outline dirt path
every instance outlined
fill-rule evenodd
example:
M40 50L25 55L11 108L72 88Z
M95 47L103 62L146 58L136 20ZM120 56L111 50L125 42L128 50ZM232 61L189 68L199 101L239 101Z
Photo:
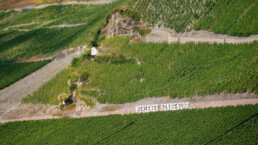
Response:
M189 32L181 33L177 33L171 30L167 29L157 28L153 28L151 33L145 37L145 42L165 42L172 43L176 42L183 43L192 42L199 43L197 42L202 42L215 43L213 42L220 43L249 43L254 41L258 41L258 35L254 35L247 37L237 37L219 34L216 34L212 32L202 30L198 31L195 31L193 30Z
M147 98L140 100L136 102L121 104L100 104L98 103L95 107L90 110L83 110L80 112L76 112L76 110L70 111L66 115L68 116L53 116L53 113L57 115L58 110L58 106L53 106L47 107L50 109L41 109L45 111L40 111L40 113L36 113L32 111L33 115L22 117L11 119L1 119L0 122L4 123L7 122L19 121L30 120L53 119L61 118L66 117L85 117L100 116L104 116L114 114L122 114L120 115L127 114L136 113L136 111L135 107L140 105L163 104L167 103L186 102L190 102L190 104L189 109L202 108L217 107L228 106L232 106L248 104L257 104L258 102L258 96L254 94L250 93L232 94L223 94L223 93L218 95L198 96L191 98L172 99L168 97ZM39 108L43 106L38 104L38 105L29 104L22 104L28 107L26 108L35 108L36 105ZM42 116L42 112L48 112L43 115Z
M12 10L18 11L22 11L24 9L41 9L49 6L62 5L93 5L106 4L111 3L117 0L93 0L89 1L70 1L58 3L49 4L35 5L26 5L20 8L9 9L3 12L8 12Z
M12 26L10 26L6 28L2 29L4 30L8 30L8 29L20 31L29 31L37 29L40 29L38 28L24 29L20 29L19 27L31 25L37 24L41 24L38 22L31 22L33 23L20 24ZM47 27L40 27L43 28L51 29L54 28L60 28L69 27L67 28L72 27L76 27L88 24L86 23L80 23L76 24L66 24L54 25Z
M81 55L82 51L79 50L72 54L66 56L59 59L56 59L46 65L40 69L36 71L6 88L0 90L0 120L2 120L4 116L8 115L11 111L15 110L20 104L21 106L21 100L25 97L30 94L37 89L43 84L54 77L56 74L68 66L71 62L74 57L77 57ZM66 49L61 52L66 53Z

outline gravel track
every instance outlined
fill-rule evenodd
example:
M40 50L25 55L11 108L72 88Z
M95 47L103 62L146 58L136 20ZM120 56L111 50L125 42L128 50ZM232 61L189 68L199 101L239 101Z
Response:
M191 32L179 33L174 32L173 30L158 28L153 28L151 33L145 37L145 42L164 42L173 43L177 42L182 43L192 42L199 43L197 42L220 43L234 43L232 44L241 43L249 43L254 41L258 41L258 35L252 35L248 37L240 37L224 35L220 34L216 34L212 32L202 30L198 31L196 31L192 30Z
M10 26L2 30L7 30L12 29L10 30L25 31L29 31L37 29L38 29L40 28L25 29L19 29L19 27L31 25L36 24L41 24L38 22L31 22L33 23L20 24L12 26ZM56 28L63 28L67 27L68 28L72 27L76 27L88 24L86 23L80 23L76 24L66 24L54 25L47 27L40 27L43 28L49 29Z

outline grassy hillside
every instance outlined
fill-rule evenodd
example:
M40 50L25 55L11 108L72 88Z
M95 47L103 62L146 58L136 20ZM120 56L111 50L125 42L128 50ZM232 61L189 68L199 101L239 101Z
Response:
M24 59L42 57L53 55L63 49L74 47L87 44L90 45L95 38L98 32L104 25L109 14L112 9L122 4L124 1L120 0L111 4L103 5L93 5L89 6L85 5L50 6L42 9L27 9L20 12L16 11L4 12L0 12L0 46L1 74L0 89L16 81L34 71L47 62L45 62L18 64L11 63L20 59ZM76 25L69 27L62 27L58 28L58 26L63 24L68 25ZM6 62L11 62L9 63L3 64Z
M114 53L110 56L99 56L93 61L84 61L76 67L70 67L67 71L74 74L86 71L89 73L89 83L83 86L81 90L96 90L88 92L88 96L94 97L99 101L103 103L107 102L116 103L132 102L147 97L169 96L172 97L190 97L196 95L205 95L219 93L223 92L228 93L246 92L247 91L257 93L257 57L257 41L250 44L215 44L201 43L197 44L191 43L184 44L148 43L138 43L128 44L130 38L117 37L108 39L103 42L103 47L110 47L106 54ZM52 83L44 85L33 94L27 101L31 102L57 104L57 94L61 94L65 92L55 90L51 91L45 88L62 86L68 88L67 82L70 77L65 72L59 75L63 77L63 81L56 79L51 80ZM136 60L141 61L139 65ZM116 44L114 48L114 43Z
M39 9L35 10L33 9L25 10L21 12L10 12L13 14L6 14L5 19L6 20L0 21L0 37L0 59L16 60L23 57L28 58L39 54L48 55L52 55L61 50L66 48L73 47L84 44L89 44L95 37L97 33L102 27L106 23L106 19L109 15L109 12L115 7L122 4L124 1L119 1L114 3L106 5L96 5L92 6L80 5L52 6L43 9ZM56 26L62 24L81 24L80 26L57 28L48 28L51 26ZM28 29L31 31L16 31L17 27L19 30ZM8 31L3 29L9 28ZM20 25L25 24L27 25Z
M211 144L224 143L233 144L237 141L237 144L257 144L257 118L258 120L257 113L258 105L247 105L244 106L217 108L186 110L167 112L160 112L143 114L119 115L114 115L102 117L95 117L75 119L65 119L47 120L31 121L8 123L0 125L0 140L1 144L199 144ZM244 135L240 139L238 135Z
M182 32L192 30L193 28L197 30L203 29L215 32L216 33L226 34L236 36L249 36L253 34L257 34L258 19L256 14L258 7L258 2L254 0L203 0L189 1L167 0L132 0L128 7L131 11L135 11L142 16L143 20L148 23L149 26L163 26L166 28L174 29L177 32Z
M32 62L24 63L19 63L5 62L1 62L0 60L0 89L1 89L21 79L31 73L35 71L43 66L49 62L49 60L45 61Z

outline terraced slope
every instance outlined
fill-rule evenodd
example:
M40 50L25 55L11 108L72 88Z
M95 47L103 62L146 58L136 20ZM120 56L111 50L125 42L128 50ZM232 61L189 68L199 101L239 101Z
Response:
M96 117L72 119L64 119L28 121L0 124L0 140L1 144L199 144L210 144L223 143L233 144L236 142L246 144L258 144L256 137L258 128L257 123L257 113L258 105L247 105L245 106L215 108L203 109L185 110L169 112L160 112L143 114L119 115L114 115L102 117ZM244 134L243 138L239 139L239 135Z

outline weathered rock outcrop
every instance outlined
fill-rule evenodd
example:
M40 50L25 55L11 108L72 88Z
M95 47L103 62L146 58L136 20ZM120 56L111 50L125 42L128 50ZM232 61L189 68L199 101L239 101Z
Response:
M104 28L102 30L102 34L104 33L108 36L139 36L139 34L138 32L134 30L135 23L132 18L126 17L124 18L117 12L113 14L109 20L109 21L108 25Z

